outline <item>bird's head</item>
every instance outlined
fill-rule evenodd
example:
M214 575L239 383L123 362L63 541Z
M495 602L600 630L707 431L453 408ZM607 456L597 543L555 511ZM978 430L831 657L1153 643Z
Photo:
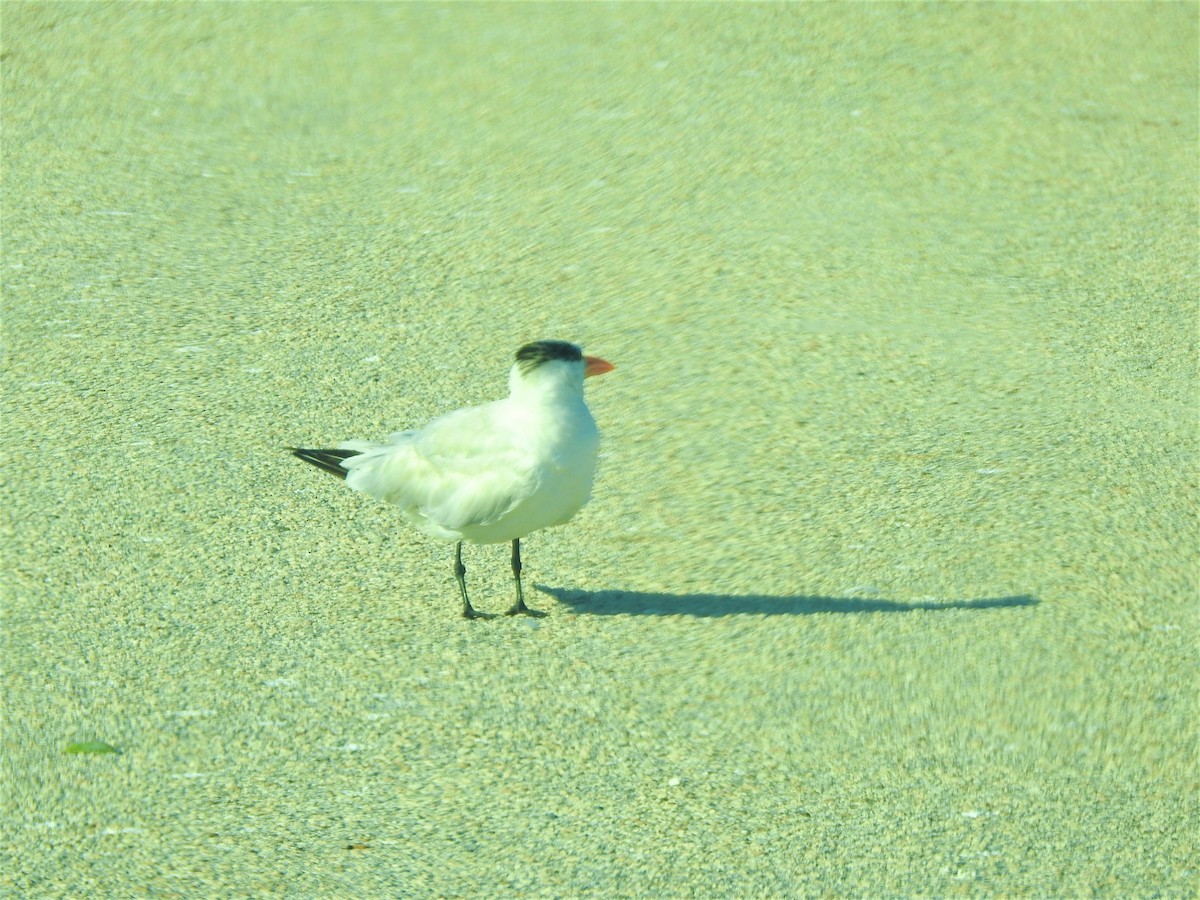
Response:
M616 368L612 364L601 358L583 355L580 347L572 343L558 340L541 340L524 345L516 352L516 361L510 377L510 386L514 393L524 387L536 385L547 386L552 383L568 384L581 391L584 378L603 374Z

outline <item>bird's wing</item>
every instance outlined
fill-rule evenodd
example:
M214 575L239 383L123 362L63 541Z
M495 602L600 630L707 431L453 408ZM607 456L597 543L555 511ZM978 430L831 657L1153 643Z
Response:
M367 447L360 441L352 449L362 448L362 453L343 462L348 471L347 482L356 490L397 505L445 529L458 530L467 526L488 524L502 517L536 489L538 475L527 454L505 437L506 431L498 426L496 411L491 404L462 410L438 418L422 429L390 435L386 444Z

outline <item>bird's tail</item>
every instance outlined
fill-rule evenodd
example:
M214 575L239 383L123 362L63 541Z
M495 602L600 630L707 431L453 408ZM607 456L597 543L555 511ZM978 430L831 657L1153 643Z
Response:
M362 451L343 449L309 449L289 447L293 455L325 471L344 479L347 474L347 470L341 466L343 460L358 455Z

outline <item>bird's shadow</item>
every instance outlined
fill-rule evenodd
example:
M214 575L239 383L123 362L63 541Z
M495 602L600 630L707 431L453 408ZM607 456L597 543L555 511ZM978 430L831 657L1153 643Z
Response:
M742 614L763 615L788 615L889 613L925 611L1010 608L1038 605L1041 601L1031 595L937 601L897 601L878 598L831 597L804 595L780 596L769 595L677 594L612 590L590 591L551 587L537 584L536 588L577 612L596 615L620 615L717 617Z

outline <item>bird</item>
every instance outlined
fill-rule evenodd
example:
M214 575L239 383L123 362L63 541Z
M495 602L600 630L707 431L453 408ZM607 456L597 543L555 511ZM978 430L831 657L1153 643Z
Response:
M520 540L535 531L567 523L590 499L597 460L600 433L583 397L584 379L612 371L616 366L602 358L583 355L580 346L564 340L540 340L520 346L509 374L509 394L506 398L446 413L420 428L392 433L383 441L347 440L330 449L287 448L296 457L344 480L350 488L398 507L403 518L423 534L456 542L453 570L461 596L463 618L490 619L495 615L474 609L469 599L462 556L462 543L485 544L511 542L511 565L517 598L507 615L544 616L525 604L521 580Z

